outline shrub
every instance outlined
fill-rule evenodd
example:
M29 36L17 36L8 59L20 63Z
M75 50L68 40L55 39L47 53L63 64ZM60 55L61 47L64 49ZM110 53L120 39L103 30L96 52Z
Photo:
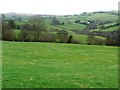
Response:
M68 41L68 32L64 30L59 30L57 33L57 41L58 41L62 43L67 43Z

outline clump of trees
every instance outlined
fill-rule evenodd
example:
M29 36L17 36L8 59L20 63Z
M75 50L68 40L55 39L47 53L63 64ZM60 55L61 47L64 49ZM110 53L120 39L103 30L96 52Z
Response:
M47 26L46 28L45 22L41 16L35 16L31 17L31 18L28 22L28 23L22 26L22 30L20 32L19 36L19 40L26 41L40 41L40 37L42 33L42 32L46 32L47 30Z
M120 46L120 30L114 30L116 31L106 32L98 32L100 31L96 32L95 31L95 35L94 33L90 33L88 39L88 44L93 45L102 45L115 46ZM96 34L98 36L104 37L104 39L102 38L96 38Z
M32 18L28 21L29 22L22 26L22 27L18 36L15 36L15 34L13 30L14 28L15 30L15 24L14 20L8 20L8 22L4 22L4 21L3 19L2 28L3 32L2 33L2 37L3 35L2 39L4 40L8 40L23 41L40 41L40 33L43 32L47 31L47 27L45 26L45 22L41 16L32 16L34 17L30 17Z
M111 32L106 36L107 40L106 45L113 46L120 46L120 30L116 30L118 31L113 31Z
M56 17L53 17L52 20L51 25L55 26L60 25L64 25L65 23L64 22L60 22Z
M11 27L10 23L5 23L3 20L2 25L2 39L8 41L13 41L15 37L15 35L13 29Z
M59 30L57 33L57 42L66 43L68 42L68 32L64 30Z
M3 22L2 26L3 32L2 31L3 36L2 39L8 41L20 41L25 42L23 41L28 42L56 42L67 43L68 41L68 35L69 35L67 31L63 30L57 30L57 34L51 33L47 30L47 27L44 20L41 16L33 16L29 19L28 23L24 24L21 28L20 33L16 36L13 30L15 28L15 24L14 20L9 20L8 22L4 22L4 19ZM55 23L57 23L57 21L55 19L54 17ZM62 24L64 24L63 22Z
M13 41L14 39L14 33L12 29L11 29L9 24L5 24L4 26L3 24L2 31L3 29L2 34L2 39L8 41Z
M54 18L53 16L51 25L55 25L53 26L60 25L61 24L59 20L55 17Z
M15 21L11 19L9 20L8 21L8 22L3 21L5 20L5 17L3 13L2 15L2 20L1 18L2 22L1 21L2 25L2 33L1 37L2 35L2 40L10 41L14 41L15 38L15 34L13 30L14 29L16 28Z
M9 19L11 20L8 20L8 22L10 26L12 29L16 29L16 25L14 20L13 19Z

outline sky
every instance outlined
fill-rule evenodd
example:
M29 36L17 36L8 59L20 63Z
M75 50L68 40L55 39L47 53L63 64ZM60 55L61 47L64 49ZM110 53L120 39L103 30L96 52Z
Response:
M79 14L83 12L88 12L99 11L103 11L118 10L118 4L119 0L0 0L0 13L7 13L12 12L19 13L36 14L44 14L61 15L66 15L75 14Z

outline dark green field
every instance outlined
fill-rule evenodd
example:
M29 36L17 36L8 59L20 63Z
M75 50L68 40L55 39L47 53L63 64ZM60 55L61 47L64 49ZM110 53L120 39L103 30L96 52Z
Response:
M15 88L23 87L30 88L28 87L35 88L68 88L66 87L73 88L104 88L102 87L114 88L118 87L118 49L117 47L101 46L95 46L89 45L91 46L76 44L59 44L55 43L29 42L4 42L2 43L3 49L3 61L2 59L3 65L3 88Z

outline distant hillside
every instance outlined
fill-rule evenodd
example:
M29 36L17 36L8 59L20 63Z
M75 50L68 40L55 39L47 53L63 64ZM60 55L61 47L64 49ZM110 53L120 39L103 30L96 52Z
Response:
M104 24L105 27L107 25L108 27L112 25L111 24L115 23L114 24L118 23L118 12L114 10L111 11L105 11L89 12L84 12L80 14L70 15L41 15L44 19L45 17L45 21L47 26L49 30L56 29L62 30L61 29L74 31L76 30L80 31L86 29L87 25L88 27L87 23L88 23L92 24L94 20L95 25L94 23L95 28L91 27L97 31L102 29L98 28L102 26L99 24ZM16 13L10 12L12 13L5 13L4 15L8 21L8 19L13 19L17 20L16 22L17 26L22 25L23 25L27 22L30 17L34 15L39 15L37 14L28 14L20 13ZM52 18L55 17L59 20L60 23L64 23L64 25L56 25L58 26L51 25L52 21ZM112 28L108 29L102 31L110 31L108 30L112 31ZM16 19L20 18L22 21L20 22ZM78 23L75 21L79 21ZM114 27L113 29L115 29Z

